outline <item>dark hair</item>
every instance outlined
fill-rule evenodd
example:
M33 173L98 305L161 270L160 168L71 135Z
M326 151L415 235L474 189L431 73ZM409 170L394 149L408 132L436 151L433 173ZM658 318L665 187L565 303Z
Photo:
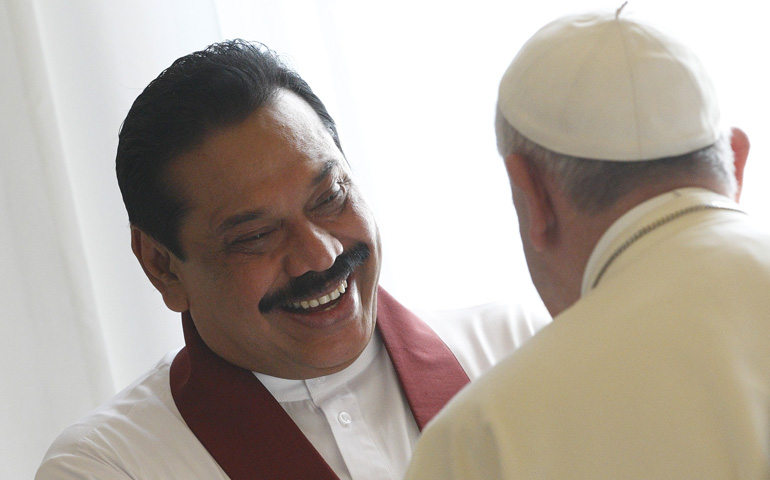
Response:
M342 151L335 123L320 100L302 78L282 62L276 54L263 45L237 39L218 43L178 59L147 86L134 102L121 127L116 159L117 178L130 222L158 241L181 259L185 257L178 238L178 230L187 208L181 193L166 174L169 163L180 155L200 145L209 132L239 123L271 99L280 88L295 92L312 107L328 130L338 148Z

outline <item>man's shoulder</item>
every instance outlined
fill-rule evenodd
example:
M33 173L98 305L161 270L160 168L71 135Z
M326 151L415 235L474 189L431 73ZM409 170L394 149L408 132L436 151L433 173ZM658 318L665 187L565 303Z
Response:
M539 299L528 303L518 302L497 302L450 310L433 311L419 310L414 312L432 328L453 352L469 375L473 379L523 345L541 329L550 322L550 317Z
M65 429L50 447L37 474L36 479L61 478L78 478L79 472L102 472L101 476L94 474L88 478L132 478L139 472L152 469L150 458L156 458L162 450L166 456L180 445L197 443L175 406L169 384L169 368L176 352L167 355L137 380L90 413Z
M134 435L133 431L141 429L152 430L151 424L166 415L178 416L171 397L169 382L169 370L173 355L169 354L162 359L153 367L128 386L101 405L65 429L54 443L49 453L83 451L86 445L93 447L108 440L111 435L123 438Z

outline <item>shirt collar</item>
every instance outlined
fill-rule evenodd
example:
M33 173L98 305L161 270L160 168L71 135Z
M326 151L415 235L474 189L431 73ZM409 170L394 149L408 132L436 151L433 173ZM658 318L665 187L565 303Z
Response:
M346 384L358 376L367 369L377 356L383 346L382 339L379 332L375 330L371 339L363 351L353 363L341 371L330 375L303 380L298 380L275 377L256 372L252 372L278 402L285 402L309 400L321 396L326 392L331 392Z

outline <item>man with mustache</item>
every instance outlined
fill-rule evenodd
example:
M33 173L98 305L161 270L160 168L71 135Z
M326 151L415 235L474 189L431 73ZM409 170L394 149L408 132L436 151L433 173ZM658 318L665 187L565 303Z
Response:
M186 346L86 418L66 430L47 454L36 478L249 479L400 479L421 429L465 383L532 335L547 319L522 310L486 312L494 317L481 322L478 314L449 319L443 324L451 351L434 332L377 285L382 252L375 222L351 176L332 118L305 82L266 49L239 41L221 43L179 59L147 87L133 105L121 129L117 157L118 180L131 223L132 248L146 274L170 309L182 313Z

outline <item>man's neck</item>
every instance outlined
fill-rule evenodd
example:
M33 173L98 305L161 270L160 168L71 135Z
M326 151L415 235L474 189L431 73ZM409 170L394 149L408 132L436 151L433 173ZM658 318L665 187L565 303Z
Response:
M554 202L557 218L555 234L546 259L546 269L550 280L537 288L549 312L554 317L578 301L581 296L583 278L589 258L601 238L610 227L626 213L644 202L667 192L683 188L702 188L720 193L723 189L713 181L682 180L672 179L655 185L637 189L621 198L612 205L598 213L591 214L574 209L566 198Z

